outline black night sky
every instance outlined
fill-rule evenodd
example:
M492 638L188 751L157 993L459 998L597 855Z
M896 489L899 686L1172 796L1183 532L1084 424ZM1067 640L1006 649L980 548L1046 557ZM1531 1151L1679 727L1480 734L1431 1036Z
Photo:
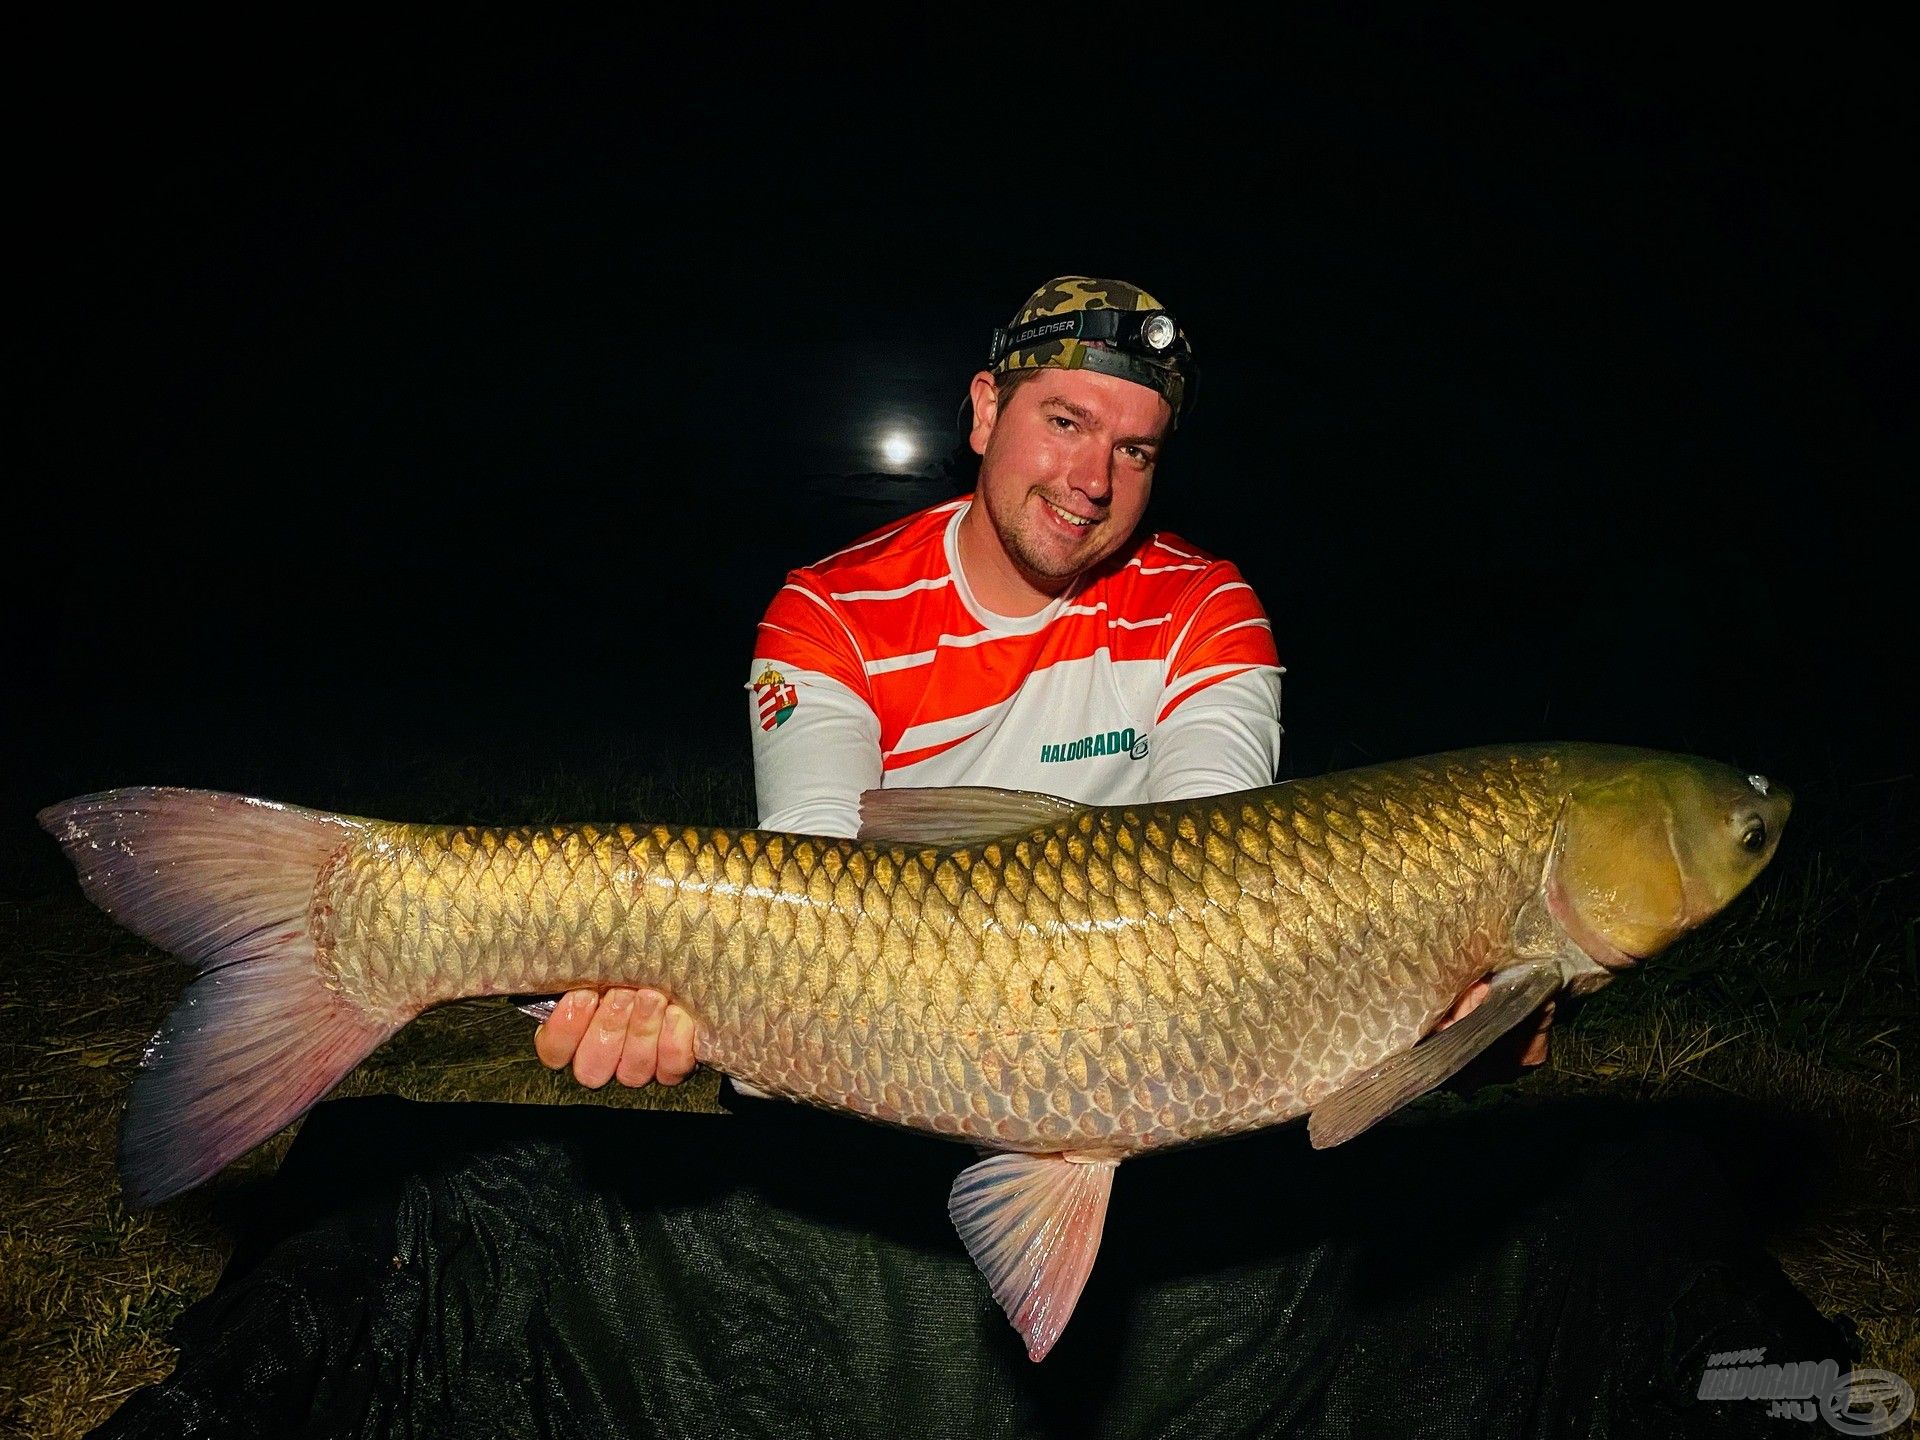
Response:
M29 843L33 808L75 791L142 782L232 788L328 807L437 768L486 798L522 774L747 757L745 674L754 621L784 573L951 489L951 480L877 477L883 431L914 433L924 468L954 444L953 412L995 326L1050 274L1135 279L1181 314L1203 365L1197 413L1163 461L1150 519L1240 563L1270 611L1285 664L1289 773L1505 738L1588 737L1698 750L1805 784L1870 782L1912 772L1912 489L1914 176L1911 37L1861 28L1762 29L1734 10L1723 27L1321 19L1161 33L1166 17L980 36L963 13L930 27L767 29L745 12L699 36L490 27L75 30L22 47L13 332L25 354L15 405L7 675L15 733L4 798L7 835Z

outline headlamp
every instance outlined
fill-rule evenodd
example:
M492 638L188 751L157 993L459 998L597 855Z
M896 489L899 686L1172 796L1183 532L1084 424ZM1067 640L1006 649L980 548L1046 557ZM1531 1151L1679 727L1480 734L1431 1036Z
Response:
M1154 353L1165 352L1173 344L1178 332L1177 327L1171 316L1162 311L1145 316L1140 327L1140 341Z

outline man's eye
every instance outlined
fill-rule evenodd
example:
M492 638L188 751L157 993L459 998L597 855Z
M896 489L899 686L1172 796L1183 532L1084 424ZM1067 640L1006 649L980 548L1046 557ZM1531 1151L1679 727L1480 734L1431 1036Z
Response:
M1070 429L1074 428L1074 423L1071 419L1061 416L1050 417L1051 423L1058 427L1065 429Z
M1124 446L1121 451L1134 463L1143 468L1151 463L1152 456L1137 446Z

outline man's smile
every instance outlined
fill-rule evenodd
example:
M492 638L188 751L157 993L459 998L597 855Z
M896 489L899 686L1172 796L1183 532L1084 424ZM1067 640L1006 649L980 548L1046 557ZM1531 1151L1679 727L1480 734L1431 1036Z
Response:
M1083 533L1097 523L1102 517L1098 515L1079 515L1035 492L1045 508L1064 526L1076 533Z

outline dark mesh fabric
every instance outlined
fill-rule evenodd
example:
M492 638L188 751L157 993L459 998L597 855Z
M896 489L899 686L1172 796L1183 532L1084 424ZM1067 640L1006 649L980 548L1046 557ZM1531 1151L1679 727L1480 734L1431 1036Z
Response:
M792 1106L739 1100L732 1116L416 1103L373 1097L324 1104L307 1121L216 1293L182 1317L176 1375L132 1397L100 1436L240 1436L1407 1436L1449 1437L1780 1434L1764 1403L1693 1399L1709 1352L1764 1346L1772 1359L1853 1359L1849 1339L1791 1288L1758 1243L1756 1225L1792 1203L1774 1167L1790 1138L1733 1111L1558 1102L1413 1112L1331 1152L1312 1152L1298 1127L1128 1163L1119 1171L1099 1262L1073 1321L1048 1361L1031 1364L947 1225L945 1192L970 1150Z

